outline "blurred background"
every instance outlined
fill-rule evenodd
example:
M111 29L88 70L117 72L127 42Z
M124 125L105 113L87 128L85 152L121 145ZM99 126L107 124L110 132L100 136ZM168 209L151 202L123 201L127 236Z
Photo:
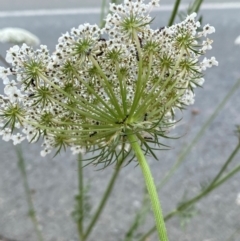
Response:
M183 114L183 119L173 132L172 136L183 135L177 140L162 141L171 146L171 150L158 152L159 161L149 160L156 182L160 181L169 168L174 164L182 148L189 144L203 124L215 109L240 76L240 47L233 44L240 32L240 1L234 0L236 4L223 8L219 7L229 1L217 0L205 0L200 13L203 17L203 24L209 24L215 27L216 32L209 37L214 40L212 51L208 51L208 57L215 56L220 65L206 71L204 87L197 90L195 104L187 109ZM74 196L77 192L77 166L76 157L69 152L62 153L53 159L51 155L44 158L40 157L41 143L32 145L25 143L22 146L26 162L27 172L37 215L45 241L77 241L77 230L70 214L74 203ZM183 164L159 193L163 208L165 214L174 209L184 196L191 197L199 192L201 185L211 179L218 171L238 143L237 138L234 133L235 127L240 124L240 90L238 89L220 113L211 124L201 139L196 145L188 156ZM11 27L24 28L34 34L53 52L59 36L72 28L86 22L93 24L100 22L100 0L77 1L43 0L39 1L23 0L0 0L0 28ZM236 203L237 196L240 191L240 172L231 179L197 204L195 213L185 228L181 228L181 219L177 217L172 218L167 224L170 240L185 241L240 241L240 207ZM15 148L12 144L0 140L0 235L15 241L37 241L28 213L27 203L20 174ZM139 208L143 195L143 180L139 169L135 162L123 168L107 205L98 223L88 241L121 241L134 217L134 212ZM113 171L113 167L98 171L95 167L89 166L84 169L85 177L90 186L90 196L93 210L95 209ZM151 27L155 28L166 26L175 0L162 0L160 9L151 13L155 19ZM6 51L13 45L6 43L0 43L0 54L5 57ZM147 231L154 224L151 214L141 232ZM233 166L240 163L239 153L234 161ZM154 241L158 239L153 234L147 241ZM191 0L183 0L183 9ZM0 92L3 93L3 86L0 82ZM71 9L80 10L73 14Z
M97 8L101 6L101 0L70 0L66 1L56 0L50 0L52 1L45 0L39 1L41 0L30 1L32 0L20 0L16 1L14 0L10 0L6 1L2 0L0 1L1 7L1 11L4 10L17 10L38 9L52 9L71 8L88 7L92 7ZM172 0L160 0L160 4L163 5L172 5L176 1ZM205 3L228 3L229 1L225 0L206 0ZM186 4L193 2L190 0L182 0L181 3ZM237 1L231 1L232 2L239 2Z

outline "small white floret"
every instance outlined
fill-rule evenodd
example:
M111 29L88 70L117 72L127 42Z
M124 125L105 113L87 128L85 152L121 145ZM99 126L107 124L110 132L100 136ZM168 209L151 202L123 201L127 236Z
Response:
M52 151L50 148L46 148L40 152L40 154L43 158L44 157Z
M215 32L215 28L214 27L209 25L210 24L208 24L204 26L203 29L203 35L206 37L207 34L210 34Z
M13 140L13 145L16 145L21 143L25 138L22 134L18 133L16 135L12 135L11 139Z
M7 142L8 141L11 139L11 129L10 128L6 128L0 131L0 135L2 135L2 139Z
M203 41L203 42L202 46L203 44L202 50L204 51L213 49L212 48L211 44L214 43L212 42L214 41L207 38L207 40Z
M3 67L0 66L0 78L4 79L3 80L3 84L8 84L9 82L9 78L7 76L11 74L12 74L9 68L7 69Z
M73 146L69 149L71 149L73 155L78 154L85 154L86 150L85 152L85 149L79 146Z

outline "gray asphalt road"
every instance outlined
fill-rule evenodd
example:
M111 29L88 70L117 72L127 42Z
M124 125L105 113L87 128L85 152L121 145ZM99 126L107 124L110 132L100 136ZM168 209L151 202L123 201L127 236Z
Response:
M34 0L36 1L28 0L17 0L19 1L11 0L0 0L0 11L9 10L15 10L36 9L43 9L64 8L69 8L90 7L100 7L102 1L100 0L70 0L66 1L58 0ZM206 0L203 2L208 3L221 3L228 2L230 1L224 0ZM174 0L160 0L160 5L172 4L176 1ZM190 0L182 0L181 3L187 4L193 2ZM110 1L106 0L106 3ZM235 2L239 2L237 1L235 0Z
M174 162L182 147L191 141L204 122L211 114L230 88L240 76L240 46L234 46L234 40L240 33L240 9L230 10L204 10L204 23L209 23L216 27L216 33L211 36L214 40L213 49L208 56L215 56L219 63L219 67L206 72L204 88L197 91L195 104L185 111L182 123L174 132L180 131L187 134L178 140L165 141L172 146L172 151L162 151L158 153L159 161L149 160L156 182L159 182L168 169ZM77 167L75 157L68 153L64 153L52 160L51 157L41 158L39 154L39 145L32 145L24 144L23 148L26 159L29 178L38 217L46 241L77 241L77 235L76 228L70 216L73 204L73 196L77 190ZM172 210L186 192L189 198L200 190L200 184L207 181L215 174L237 144L237 139L233 133L236 124L240 124L240 103L239 99L240 91L238 89L229 102L210 126L203 137L188 156L183 165L176 174L159 193L165 214ZM184 232L180 227L178 218L174 218L167 223L170 240L185 241L226 241L229 236L240 228L240 208L235 204L235 200L240 190L240 173L197 205L198 215L194 216ZM1 141L0 150L1 154L0 161L0 234L21 241L33 241L37 240L31 223L27 215L27 206L19 171L17 167L17 160L14 148L11 144ZM143 182L139 168L133 163L123 169L106 208L89 241L111 241L122 240L134 216L134 212L138 207L143 192L142 188ZM73 27L85 22L95 23L99 21L99 15L95 14L78 15L69 15L33 17L9 17L1 18L0 28L10 26L26 28L38 36L43 44L47 44L52 51L59 36ZM94 209L97 204L110 176L113 171L112 167L99 171L90 166L84 169L84 173L91 186L90 194ZM169 12L155 13L154 27L164 26L169 16ZM9 11L9 1L0 1L1 9ZM154 223L150 216L142 231L146 230ZM70 3L77 5L77 1L68 1L69 5L59 1L62 7L70 7ZM9 45L2 43L0 53L4 54ZM196 109L200 112L193 120L191 116L191 111ZM39 6L50 6L50 1L41 1ZM14 3L11 9L21 8L20 3ZM237 155L234 165L239 163L240 155ZM240 236L236 236L232 241L240 241ZM98 1L87 1L87 5ZM158 240L154 236L149 241Z

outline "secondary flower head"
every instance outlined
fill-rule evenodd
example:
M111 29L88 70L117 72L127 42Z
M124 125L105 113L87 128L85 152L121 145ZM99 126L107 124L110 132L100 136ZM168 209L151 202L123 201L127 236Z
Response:
M240 206L240 193L238 193L236 200L236 204Z
M20 28L2 28L4 29L0 29L0 42L7 43L19 44L26 43L26 44L31 46L35 46L39 45L40 41L39 38L30 32L24 29Z
M151 144L155 144L161 147L160 138L166 136L170 129L175 123L175 113L177 109L184 109L187 105L194 104L194 87L201 86L204 81L202 71L219 63L213 58L209 59L200 57L211 47L212 39L201 39L213 31L213 27L207 25L202 32L198 31L200 23L195 21L196 14L191 14L183 22L169 27L153 30L150 25L152 20L149 14L150 9L158 5L158 0L153 0L146 4L142 0L135 1L125 0L123 5L110 4L111 13L107 16L105 28L101 29L96 25L85 24L73 29L60 37L54 53L50 55L46 46L42 46L36 51L26 45L21 47L15 46L7 52L7 61L12 64L12 68L0 68L0 75L6 84L5 93L0 99L1 107L1 115L0 124L4 127L1 133L6 141L12 139L16 145L25 138L32 143L43 137L43 150L40 154L44 156L55 149L59 151L68 147L75 153L90 151L97 151L92 162L109 164L120 157L128 157L129 161L133 159L131 152L131 143L128 138L129 135L135 134L143 150L150 154L154 155ZM16 81L9 80L10 76L16 79Z
M235 40L235 44L238 45L240 45L240 36L238 36Z

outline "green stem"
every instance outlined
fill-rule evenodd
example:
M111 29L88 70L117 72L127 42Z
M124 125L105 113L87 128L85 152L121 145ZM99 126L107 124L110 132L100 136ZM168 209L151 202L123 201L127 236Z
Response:
M103 28L104 26L104 18L105 14L106 0L102 0L101 8L100 19L100 27Z
M110 180L106 190L98 207L89 225L88 226L84 235L84 240L86 240L90 234L95 224L103 210L103 208L104 208L109 196L110 196L112 190L115 182L118 176L121 169L121 166L124 160L122 160L117 163L113 174Z
M227 180L233 176L238 172L240 171L240 165L237 166L231 171L222 178L217 182L215 183L211 189L212 190L219 186L223 183L227 181Z
M78 159L78 178L79 196L79 202L80 212L83 213L84 213L83 208L84 191L83 178L83 171L82 160L82 156L83 155L79 154ZM77 224L79 236L81 241L85 240L84 239L83 222L84 216L83 216L78 220Z
M136 89L135 93L129 114L130 117L130 119L136 110L136 108L138 105L139 100L142 96L142 92L144 88L143 83L142 85L142 80L143 64L142 53L140 41L138 35L138 34L135 30L133 33L134 41L136 45L138 55L139 59L138 64L138 69Z
M194 8L192 12L194 12L198 13L199 9L200 9L200 7L202 4L204 0L196 0L194 3Z
M238 172L240 171L240 165L239 165L236 167L222 178L219 180L218 180L223 172L224 168L222 168L213 180L206 189L202 191L202 192L191 199L183 203L176 209L167 214L164 218L165 221L169 220L171 218L191 205L195 203L201 199L219 186L225 182L234 175ZM238 143L238 144L225 163L223 167L225 167L231 162L238 152L240 148L240 143ZM148 237L155 231L156 231L156 227L154 226L143 236L140 239L140 241L144 241Z
M155 219L156 227L158 234L159 240L164 241L168 241L167 231L166 229L164 220L158 195L153 179L150 169L142 150L139 144L135 134L134 134L129 131L128 136L128 138L130 142L132 148L135 153L137 159L142 171L151 202L154 215Z
M171 26L173 24L178 11L178 10L181 0L176 0L174 6L171 16L168 23L168 26Z
M118 114L119 115L123 117L124 117L122 112L121 109L121 108L117 99L112 88L112 87L109 82L110 82L107 77L103 70L102 69L99 64L95 59L93 56L89 55L89 58L94 66L96 67L101 78L98 78L101 83L102 83L103 87L114 106Z
M218 181L217 181L222 174L224 169L222 167L221 169L214 179L213 180L205 190L203 190L203 192L197 195L193 198L182 204L178 207L176 211L181 211L185 209L189 206L198 201L203 197L207 195L213 190L224 182L223 180L226 180L236 173L235 167L233 170L234 170L233 174L232 171L230 172L223 178ZM238 152L240 148L240 143L239 143L229 157L223 167L227 166L233 159L236 155Z
M27 200L29 211L29 215L32 221L37 237L38 241L42 241L44 240L41 232L39 228L38 220L37 219L35 213L36 213L34 207L33 201L31 196L31 192L28 181L24 158L23 159L22 151L19 146L19 148L16 149L17 153L18 161L18 166L19 168L23 179L23 183Z
M227 160L219 172L213 180L209 185L209 188L213 186L219 179L223 173L225 171L227 167L233 159L239 150L240 146L240 141L238 144Z
M193 148L203 135L205 131L210 124L215 118L223 108L230 98L238 88L240 85L240 80L239 78L224 98L220 103L212 114L208 119L203 125L201 129L199 131L194 138L187 147L183 149L183 150L180 154L177 161L175 163L165 176L161 182L159 186L160 189L170 178L184 160L188 154L191 150Z

